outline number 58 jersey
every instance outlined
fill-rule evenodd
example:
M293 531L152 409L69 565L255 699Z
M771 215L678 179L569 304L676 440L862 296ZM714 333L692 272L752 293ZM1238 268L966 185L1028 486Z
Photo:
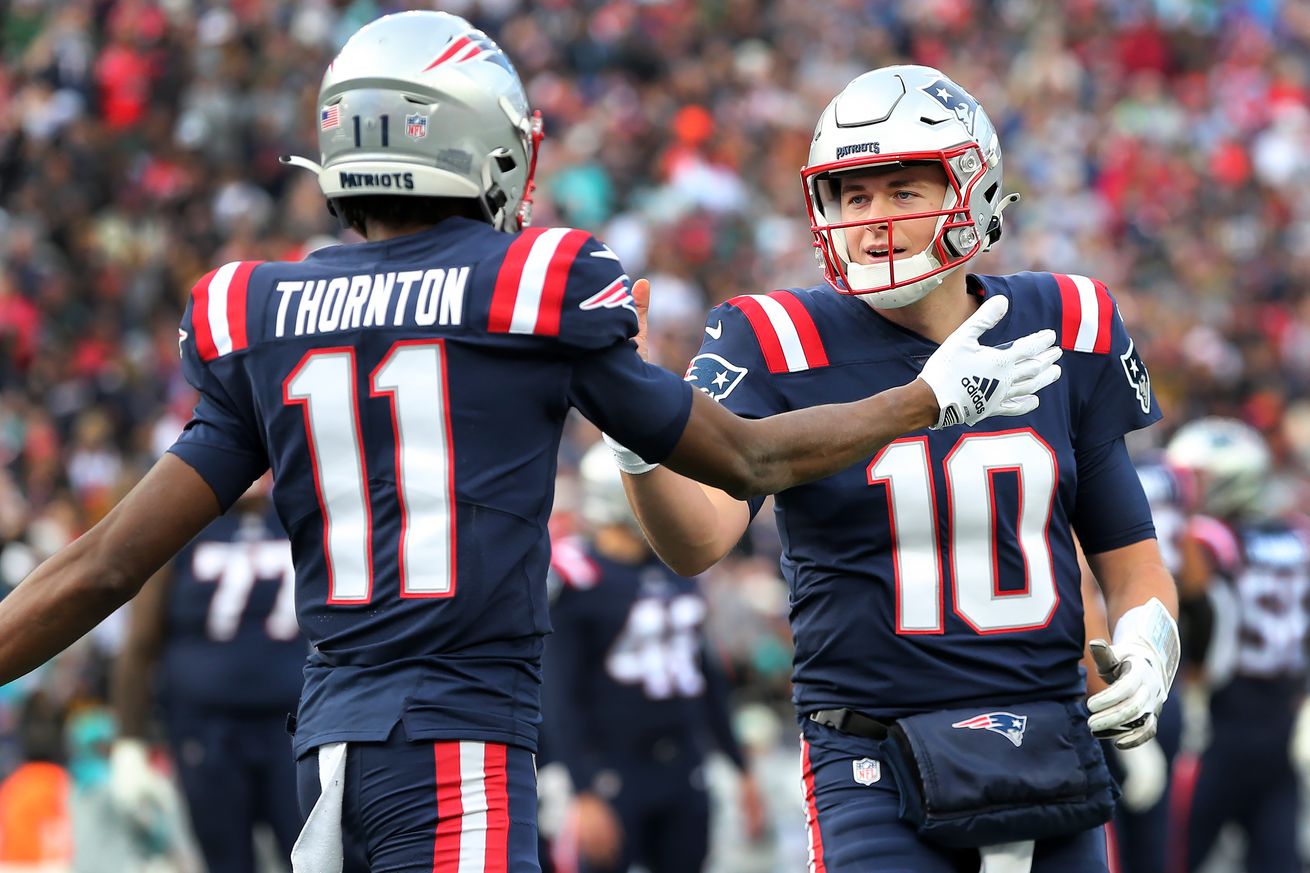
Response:
M270 465L274 475L273 501L293 548L298 623L311 645L293 745L297 754L326 742L382 740L401 722L409 739L469 739L536 747L542 636L550 629L545 580L550 550L546 524L552 501L557 451L566 415L571 407L653 459L663 459L680 437L690 410L691 389L674 375L641 362L630 339L638 327L626 276L613 254L584 231L534 228L511 236L469 219L449 218L427 231L390 240L321 249L301 263L231 263L209 274L196 286L179 334L185 375L201 394L192 420L171 451L196 469L226 507Z
M1020 417L990 418L973 427L957 426L903 436L860 465L777 495L775 512L783 547L782 569L790 587L790 616L795 643L794 694L800 713L842 707L889 718L960 705L1013 702L1079 693L1084 685L1078 666L1084 643L1079 569L1072 532L1075 527L1089 553L1113 549L1154 536L1139 482L1125 463L1142 510L1137 515L1079 488L1127 432L1159 419L1145 368L1104 285L1084 277L1026 273L1008 276L969 276L969 293L1010 297L1009 314L980 341L995 346L1047 327L1056 330L1063 351L1061 380L1041 392L1039 409ZM848 402L912 381L937 345L883 318L862 301L822 287L733 298L710 313L702 346L685 378L741 416L761 417L818 404Z

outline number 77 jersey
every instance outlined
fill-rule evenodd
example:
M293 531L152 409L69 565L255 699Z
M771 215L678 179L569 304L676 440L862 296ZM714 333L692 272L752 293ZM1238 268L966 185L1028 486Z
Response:
M1154 536L1148 512L1133 521L1117 505L1101 505L1079 489L1094 464L1129 431L1159 420L1146 371L1104 285L1084 277L1026 273L999 277L969 276L970 294L1010 296L1009 314L980 341L996 346L1043 328L1054 328L1064 349L1063 378L1040 393L1041 406L1030 414L905 435L864 462L836 475L777 494L775 512L783 547L782 570L790 586L791 623L795 642L794 697L801 713L843 707L889 718L976 702L1000 703L1079 693L1083 683L1077 666L1084 647L1079 570L1072 532L1075 525L1089 552L1109 550ZM701 351L691 362L685 378L742 416L761 417L813 405L852 401L913 380L937 345L888 321L863 302L823 287L735 297L710 313Z
M547 530L559 440L570 407L659 459L677 442L690 411L691 389L674 375L643 363L629 340L638 328L625 274L614 255L585 232L558 228L507 235L478 222L452 217L429 231L384 241L323 249L299 263L230 263L200 280L182 325L183 373L201 393L196 413L172 451L197 470L226 507L267 466L274 470L274 504L293 547L298 622L313 647L306 668L294 744L297 754L326 742L382 740L401 722L409 739L481 740L536 748L541 640L550 627L545 581L550 549Z

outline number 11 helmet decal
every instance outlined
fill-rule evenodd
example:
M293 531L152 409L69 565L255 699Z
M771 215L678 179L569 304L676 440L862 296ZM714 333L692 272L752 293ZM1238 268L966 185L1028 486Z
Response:
M994 127L980 104L958 85L934 68L908 65L882 68L858 76L829 104L819 119L806 165L801 173L817 256L828 282L839 292L858 295L877 308L896 308L915 303L971 258L1000 239L1002 210L1019 197L1002 195L1001 147ZM935 210L895 216L873 216L853 222L841 221L839 176L844 173L895 168L908 164L940 164L946 172L946 200ZM852 262L843 231L849 227L886 224L890 241L894 240L897 222L937 216L935 235L924 251L882 263L864 265Z
M354 34L326 70L319 93L318 114L320 163L303 157L283 156L282 161L314 171L327 200L358 195L389 195L477 199L488 222L501 231L516 232L530 223L532 180L542 131L541 115L530 110L523 86L509 59L492 40L462 18L442 12L415 11L383 16Z

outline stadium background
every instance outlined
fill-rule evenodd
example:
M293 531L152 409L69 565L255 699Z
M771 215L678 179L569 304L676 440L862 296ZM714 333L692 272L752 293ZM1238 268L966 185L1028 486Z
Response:
M678 371L695 351L707 307L736 294L817 282L798 175L818 113L841 85L868 68L904 60L937 66L973 91L1002 135L1007 189L1021 192L1000 247L972 267L979 272L1051 269L1097 276L1111 287L1148 365L1167 419L1137 449L1160 443L1179 424L1207 412L1240 416L1269 437L1289 500L1310 511L1310 168L1310 3L1303 0L832 0L454 1L439 7L469 17L499 41L515 62L548 129L538 174L537 225L570 224L594 231L620 254L630 273L653 280L652 330L658 360ZM323 68L352 31L402 4L335 0L204 2L188 0L6 0L0 14L0 592L99 518L173 439L195 399L179 373L175 329L192 282L214 265L236 259L295 259L313 247L351 239L327 213L312 176L279 166L277 154L314 154L316 91ZM786 592L775 576L776 538L766 512L741 550L708 576L717 640L733 668L739 727L768 768L765 787L778 802L771 846L742 849L718 844L716 871L797 870L802 833L787 686ZM0 778L33 754L32 744L59 745L68 719L95 713L121 632L121 616L28 679L0 689ZM571 467L596 432L580 421L564 445L558 529L570 529ZM718 828L732 842L730 805ZM0 824L10 814L0 788Z

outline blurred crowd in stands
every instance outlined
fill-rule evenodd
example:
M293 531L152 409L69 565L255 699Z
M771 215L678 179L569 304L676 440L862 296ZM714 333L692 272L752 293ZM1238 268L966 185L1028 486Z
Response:
M1301 489L1310 450L1310 1L1294 0L584 0L451 0L438 5L482 25L514 59L548 131L538 170L537 225L566 224L594 231L620 254L630 274L653 280L652 338L659 362L679 371L696 350L707 308L735 294L818 283L798 175L820 110L847 81L866 69L901 61L936 65L979 97L1001 133L1007 187L1024 197L1006 216L1005 239L974 271L1052 270L1096 276L1111 288L1148 365L1167 420L1144 438L1157 445L1180 423L1207 412L1239 416L1267 434L1289 483L1288 499L1310 510L1310 490ZM315 154L316 91L323 69L350 33L378 15L416 5L355 0L0 0L0 592L100 517L175 437L195 400L179 371L176 330L190 287L208 269L234 259L295 259L316 247L355 238L328 214L312 175L279 165L278 154ZM786 592L776 577L776 535L765 512L750 543L708 579L719 642L734 666L742 701L764 703L788 727ZM23 736L48 748L50 714L91 706L104 695L104 661L118 639L112 624L54 666L0 692L0 777L30 755ZM596 432L581 422L563 448L560 529L569 528L570 469ZM742 720L763 742L777 733L757 717Z

